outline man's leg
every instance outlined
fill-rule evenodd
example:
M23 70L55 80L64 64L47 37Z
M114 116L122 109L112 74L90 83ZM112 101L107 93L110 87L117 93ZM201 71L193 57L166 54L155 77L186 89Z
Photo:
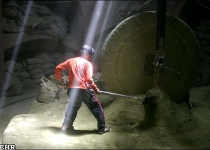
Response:
M104 114L103 109L100 102L96 97L96 96L89 91L88 90L84 90L83 93L84 94L81 94L83 101L86 105L97 120L98 124L98 130L104 130L102 131L106 130L104 129L108 127L105 126L105 118ZM108 132L108 131L104 131L106 132Z
M77 115L77 113L80 107L81 107L82 101L82 100L78 98L79 90L81 89L68 89L67 95L68 93L68 98L69 102L68 107L65 114L65 118L62 126L62 130L65 130L69 128L69 129L73 129L73 123Z

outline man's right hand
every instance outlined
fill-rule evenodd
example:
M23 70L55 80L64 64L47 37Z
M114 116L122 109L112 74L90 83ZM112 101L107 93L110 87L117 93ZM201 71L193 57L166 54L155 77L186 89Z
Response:
M99 95L100 93L101 95L101 91L98 89L94 92Z

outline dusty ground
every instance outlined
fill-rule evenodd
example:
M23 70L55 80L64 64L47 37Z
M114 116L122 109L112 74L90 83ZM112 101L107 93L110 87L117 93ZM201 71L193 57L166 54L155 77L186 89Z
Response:
M42 104L34 100L29 114L23 114L15 116L10 122L5 131L2 143L7 144L16 144L16 149L63 149L124 149L182 149L184 148L189 149L193 148L200 149L206 149L210 148L210 115L209 117L210 109L209 105L210 93L210 87L201 87L197 88L192 88L190 92L192 103L193 101L193 111L192 115L186 103L182 103L178 105L169 100L167 96L163 96L158 100L156 105L148 106L141 105L141 101L119 97L115 99L108 97L99 97L104 107L107 125L112 128L111 132L101 135L96 134L96 121L85 105L82 105L74 124L76 131L74 134L61 134L59 130L63 121L63 118L67 104L66 95L62 94L60 101L56 101L49 104ZM142 99L145 95L137 95Z

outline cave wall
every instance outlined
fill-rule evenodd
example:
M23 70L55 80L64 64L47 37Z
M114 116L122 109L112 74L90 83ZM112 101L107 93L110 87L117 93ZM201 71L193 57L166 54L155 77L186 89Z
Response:
M89 26L92 20L92 16L97 14L93 13L97 1L76 1L68 3L45 3L41 5L46 7L41 13L57 15L62 17L56 19L65 19L61 22L65 25L59 24L58 20L56 25L50 26L48 22L44 22L38 18L39 23L34 25L33 19L30 18L31 22L27 24L23 34L18 44L17 40L21 29L21 20L23 20L23 16L20 15L20 9L16 6L11 8L19 12L17 13L20 20L15 19L10 16L7 16L8 18L9 25L5 24L5 15L4 13L3 18L0 19L5 31L0 26L3 43L2 41L0 46L2 46L0 55L3 59L1 59L1 66L4 71L4 58L7 62L9 60L12 53L18 46L18 61L26 60L27 58L31 58L35 57L43 52L48 52L48 54L52 54L58 52L64 54L70 51L74 55L77 53L79 48L83 43L88 32ZM96 57L95 64L100 63L101 49L104 41L106 37L113 28L120 22L125 19L119 15L119 8L125 7L127 3L126 1L100 1L104 4L103 7L102 13L98 22L98 25L93 34L94 34L95 40L93 46L96 50ZM171 13L178 16L181 9L185 2L185 0L179 1L169 1L168 4L167 12ZM146 1L131 1L133 5L132 5L131 9L135 9L146 2ZM147 7L144 11L157 10L156 2L151 5ZM93 67L96 68L95 72L100 70L100 65ZM31 15L37 17L34 9L31 13ZM103 36L102 40L97 42L99 36ZM109 9L109 5L112 6L108 14L105 12ZM47 16L43 15L41 19ZM16 22L16 25L12 24L12 23ZM138 7L132 7L137 5ZM69 55L72 57L72 54ZM2 10L1 6L0 10Z
M209 1L201 0L195 1L197 0L187 0L180 13L181 18L189 25L195 34L199 43L200 49L200 69L195 84L197 86L209 86L210 84L210 15L209 17L210 9L210 3Z
M95 1L78 1L80 2L62 3L49 3L40 4L50 9L50 13L61 16L65 19L68 25L65 29L67 34L73 38L78 45L82 45L84 41L85 35L87 34L88 28L92 19L92 15L95 6L97 2ZM106 30L110 31L113 28L120 22L125 18L119 17L119 8L127 4L127 2L123 1L114 1L108 2L104 1L102 13L98 22L98 26L95 30L95 33L93 33L96 37L105 31L105 38L109 32ZM35 30L29 29L28 30L27 24L21 42L24 42L28 40L43 39L41 36L37 37L31 37L34 35L41 35L53 38L57 38L63 40L65 39L65 36L60 34L57 30L53 30L54 33L58 32L56 37L50 33L40 33L44 30L39 28L45 26L45 29L47 25L42 23L42 26L38 25L33 29ZM10 24L5 24L10 26L10 32L8 28L4 30L4 35L5 43L3 49L3 51L14 46L18 44L17 41L17 36L20 31L20 23L15 27L13 26L11 27L11 18L9 18ZM168 2L168 9L167 7L168 12L177 15L185 0L182 0L177 2L171 1ZM146 10L156 10L156 4L154 4ZM112 7L107 15L105 12L111 3ZM138 2L138 5L143 4L147 0ZM34 25L33 23L29 23L28 25ZM5 20L5 14L2 19ZM136 5L136 2L133 4ZM106 22L103 21L106 20ZM22 18L23 20L23 15Z
M2 45L3 41L3 33L2 18L2 10L1 12L2 6L2 1L0 1L0 69L3 70L4 70L4 58L3 43ZM2 91L2 87L4 80L4 73L5 75L4 71L1 71L0 74L0 91Z

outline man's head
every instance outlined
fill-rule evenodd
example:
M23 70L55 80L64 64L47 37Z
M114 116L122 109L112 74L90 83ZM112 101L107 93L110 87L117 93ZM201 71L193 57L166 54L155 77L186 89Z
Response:
M92 55L96 52L95 51L92 47L88 45L84 45L81 50L79 55L84 58L90 61L92 59Z

